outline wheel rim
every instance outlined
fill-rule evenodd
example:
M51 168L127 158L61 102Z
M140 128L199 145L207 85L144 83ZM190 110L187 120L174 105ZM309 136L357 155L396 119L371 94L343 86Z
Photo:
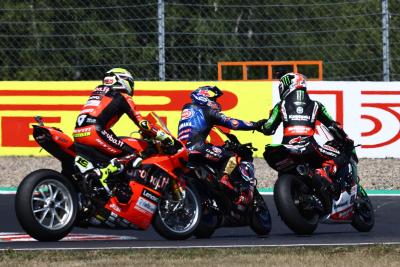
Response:
M51 179L47 179L36 186L31 197L31 206L33 214L37 222L43 227L52 230L58 230L69 224L73 214L73 202L71 194L65 185L56 180Z
M189 187L185 189L186 194L185 198L181 201L173 201L168 198L160 202L158 211L161 219L164 225L171 231L177 234L185 234L195 229L199 219L199 213L200 209L198 200L193 192Z
M310 223L314 224L318 222L319 216L315 212L310 210L310 211L303 209L303 205L306 203L303 203L304 196L305 194L300 190L301 186L305 186L302 182L298 180L294 180L292 184L292 198L295 205L301 216Z
M361 197L361 202L357 204L357 209L356 211L360 218L361 219L366 223L369 224L372 222L373 215L372 214L372 206L368 199L365 199L362 195Z

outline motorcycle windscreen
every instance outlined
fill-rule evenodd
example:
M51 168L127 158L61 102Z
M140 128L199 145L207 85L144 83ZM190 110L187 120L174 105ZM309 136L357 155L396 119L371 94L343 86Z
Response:
M155 112L150 112L147 117L146 117L149 122L156 125L166 132L172 136L173 136L164 122Z

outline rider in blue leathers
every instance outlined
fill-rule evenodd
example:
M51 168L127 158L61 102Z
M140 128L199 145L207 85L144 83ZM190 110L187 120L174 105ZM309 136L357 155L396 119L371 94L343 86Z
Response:
M206 162L220 171L219 182L229 188L234 189L229 176L238 164L236 156L232 152L224 150L222 146L215 146L205 141L214 125L218 125L226 127L230 129L239 130L255 130L261 128L262 122L248 122L241 120L232 118L225 115L221 112L221 108L219 104L216 100L223 94L221 90L215 86L204 86L197 89L191 93L192 103L185 104L182 110L181 117L178 128L178 139L185 143L190 153L189 160ZM240 189L240 197L236 200L236 204L244 206L252 201L254 185L254 181L244 180Z

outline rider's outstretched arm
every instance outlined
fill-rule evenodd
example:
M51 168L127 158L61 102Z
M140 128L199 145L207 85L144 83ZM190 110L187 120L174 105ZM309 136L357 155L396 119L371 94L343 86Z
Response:
M152 125L150 122L143 118L139 111L137 110L135 105L132 99L129 95L121 93L125 101L124 102L123 108L125 112L128 116L139 128L141 130L153 137L157 136L157 132L161 129L155 125Z
M229 117L222 113L215 110L211 110L209 114L211 117L214 124L226 127L230 129L237 130L255 130L256 128L256 123L252 122L245 121Z
M274 134L279 125L282 121L282 119L280 113L280 103L279 103L275 105L270 114L270 116L266 122L264 123L263 124L260 131L266 135L270 135Z

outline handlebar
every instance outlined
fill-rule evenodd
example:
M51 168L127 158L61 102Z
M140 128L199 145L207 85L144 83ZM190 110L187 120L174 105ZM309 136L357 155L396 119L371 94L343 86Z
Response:
M257 151L258 151L258 149L254 147L253 147L252 143L248 143L242 144L230 141L230 140L226 141L225 142L225 148L232 151L239 152L244 150Z

